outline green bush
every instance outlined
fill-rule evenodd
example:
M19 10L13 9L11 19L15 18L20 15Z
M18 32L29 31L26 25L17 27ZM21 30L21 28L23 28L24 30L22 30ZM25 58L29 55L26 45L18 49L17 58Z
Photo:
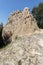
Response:
M4 43L2 35L3 25L1 22L0 27L0 48L3 47Z
M18 39L18 35L16 35L15 38L15 40Z
M41 3L37 6L32 9L32 13L36 20L37 20L37 23L40 29L41 27L43 30L43 2Z
M2 34L3 28L3 24L1 22L0 27L0 48L2 48L9 44L11 41L10 37L7 35L6 34L6 38L5 36L3 40Z

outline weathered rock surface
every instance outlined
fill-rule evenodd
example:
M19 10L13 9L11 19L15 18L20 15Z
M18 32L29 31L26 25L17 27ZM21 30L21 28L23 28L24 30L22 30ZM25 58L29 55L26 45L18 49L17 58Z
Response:
M43 65L43 35L41 34L33 34L35 35L27 36L18 36L17 39L13 40L11 44L10 44L5 48L1 50L0 51L0 65Z
M8 19L8 23L6 25L3 30L3 36L7 35L6 34L10 36L14 35L12 34L17 35L23 35L32 33L36 30L38 30L38 25L37 27L36 21L33 17L31 13L29 12L29 8L26 7L26 9L25 7L23 11L19 11L19 10L15 12L11 13L11 14Z
M26 8L22 11L17 11L11 14L9 18L8 17L8 22L4 28L3 31L3 36L8 35L10 36L8 37L13 36L11 37L12 39L12 40L10 44L4 48L2 49L0 49L0 65L43 65L43 31L42 30L38 31L39 29L36 23L36 21L33 17L31 13L30 13L28 8Z

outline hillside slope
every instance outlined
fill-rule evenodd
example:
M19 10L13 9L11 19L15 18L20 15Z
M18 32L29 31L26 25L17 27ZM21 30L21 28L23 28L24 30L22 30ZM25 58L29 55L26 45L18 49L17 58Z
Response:
M1 50L0 51L0 65L43 65L43 35L41 34L33 34L35 35L27 36L18 36L16 40L13 40L11 44L10 44L5 48Z

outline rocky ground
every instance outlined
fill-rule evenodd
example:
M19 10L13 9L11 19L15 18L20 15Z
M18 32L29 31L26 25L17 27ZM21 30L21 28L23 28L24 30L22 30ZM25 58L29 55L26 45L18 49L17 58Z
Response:
M35 35L27 36L18 36L17 39L13 40L11 44L10 44L5 48L1 50L0 51L0 65L43 65L43 34L33 34Z

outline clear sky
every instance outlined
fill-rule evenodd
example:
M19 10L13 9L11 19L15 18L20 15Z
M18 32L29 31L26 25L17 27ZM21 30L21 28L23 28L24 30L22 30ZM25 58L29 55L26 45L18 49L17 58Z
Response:
M23 7L29 7L31 11L32 9L32 8L36 6L41 2L43 2L43 0L0 0L0 24L2 21L5 25L7 22L8 17L11 12L17 10L21 10L25 8Z

